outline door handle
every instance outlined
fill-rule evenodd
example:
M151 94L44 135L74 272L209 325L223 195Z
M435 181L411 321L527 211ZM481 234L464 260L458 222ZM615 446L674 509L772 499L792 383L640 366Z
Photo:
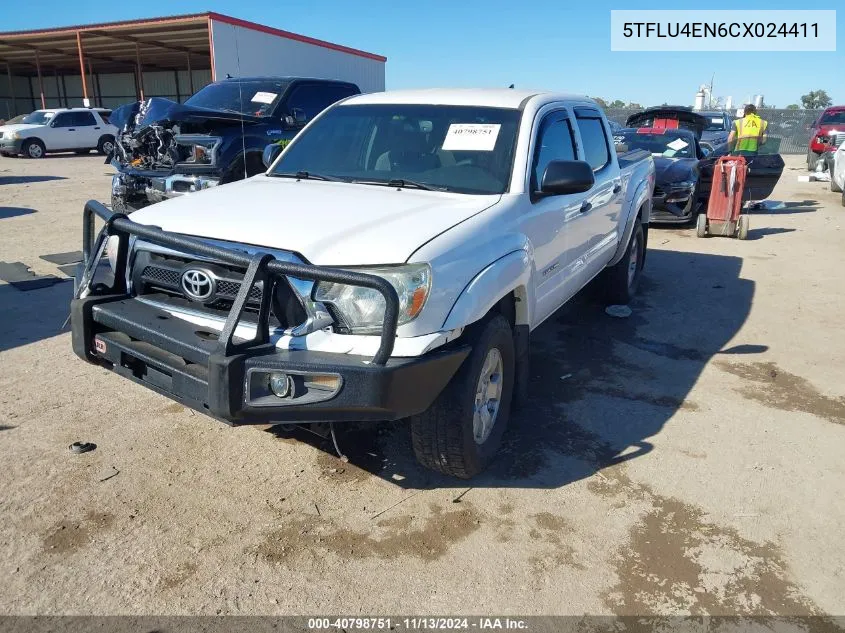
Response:
M95 131L96 130L102 129L98 126L94 127Z
M76 131L76 129L74 128L68 128L68 131Z
M586 202L583 202L580 208L580 212L583 213L590 211L592 207L592 204L588 201L584 201Z
M621 192L622 188L621 184L616 184L613 189L613 194L617 194Z

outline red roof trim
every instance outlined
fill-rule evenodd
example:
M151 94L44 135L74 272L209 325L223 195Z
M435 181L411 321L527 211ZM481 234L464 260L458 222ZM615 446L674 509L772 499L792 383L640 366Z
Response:
M386 62L387 58L383 56L317 39L251 22L228 16L214 12L207 13L211 19L232 25L241 27L313 45L382 62Z

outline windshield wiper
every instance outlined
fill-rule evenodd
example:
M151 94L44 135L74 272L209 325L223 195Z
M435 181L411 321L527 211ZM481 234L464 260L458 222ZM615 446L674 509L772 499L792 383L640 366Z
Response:
M387 181L379 180L360 180L357 179L350 181L354 183L361 184L376 185L403 188L413 188L430 191L438 191L443 192L448 190L448 187L442 186L437 186L406 179L391 179Z
M310 180L308 179L335 182L346 182L345 180L337 177L325 175L307 171L298 171L294 173L286 172L272 172L268 175L276 177L280 177L295 178L301 180Z

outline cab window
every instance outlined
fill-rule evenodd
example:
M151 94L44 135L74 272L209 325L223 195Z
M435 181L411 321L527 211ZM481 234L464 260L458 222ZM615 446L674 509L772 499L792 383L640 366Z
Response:
M538 191L544 174L549 162L559 160L576 160L576 155L574 139L572 129L566 112L557 112L547 116L542 122L538 134L531 176L531 191Z
M576 110L576 119L584 148L585 159L596 172L609 164L610 158L609 145L603 122L597 112L593 115L591 110L585 110L583 114Z

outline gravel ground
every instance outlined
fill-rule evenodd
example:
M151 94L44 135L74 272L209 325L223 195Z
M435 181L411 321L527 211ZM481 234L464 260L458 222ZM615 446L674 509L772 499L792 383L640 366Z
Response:
M845 342L841 334L845 309L844 210L823 183L797 183L803 157L792 157L773 198L784 205L752 215L749 240L697 239L690 229L653 229L642 290L629 319L612 319L586 294L534 333L531 402L512 419L503 454L488 473L467 484L439 477L414 465L405 424L348 427L340 438L352 461L342 464L320 438L266 427L229 428L74 357L68 331L61 331L71 292L70 282L24 292L0 282L0 469L4 474L0 500L0 614L309 614L313 613L566 614L845 614L845 502L842 451L845 434ZM111 169L94 156L0 160L0 260L25 263L38 274L65 275L38 256L80 249L81 207L87 198L107 199ZM95 442L97 450L77 456L66 448L74 441Z

